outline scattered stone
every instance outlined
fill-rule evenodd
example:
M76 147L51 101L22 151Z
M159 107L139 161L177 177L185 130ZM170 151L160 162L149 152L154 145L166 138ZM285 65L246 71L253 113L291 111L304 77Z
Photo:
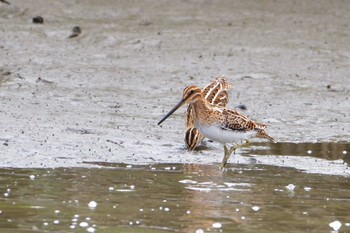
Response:
M5 0L0 0L0 2L10 5L11 5L11 3Z
M72 38L76 37L82 33L80 32L82 32L80 27L79 26L75 26L74 28L73 26L72 33L68 38Z
M34 17L32 21L34 22L32 23L39 24L43 24L44 22L44 21L43 17L39 16L35 16L37 17Z
M239 104L238 106L237 104L237 108L241 110L247 110L247 106L243 104Z
M51 81L49 81L40 77L38 77L38 80L37 78L36 83L43 82L41 83L49 84L53 84L53 82Z

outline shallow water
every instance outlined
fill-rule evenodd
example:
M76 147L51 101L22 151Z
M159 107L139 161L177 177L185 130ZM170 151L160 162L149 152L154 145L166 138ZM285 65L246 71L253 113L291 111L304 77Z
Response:
M0 170L0 189L2 194L0 200L0 228L7 232L73 232L78 230L82 232L199 232L264 232L329 232L333 229L328 224L336 220L342 223L341 232L350 231L350 220L348 212L350 205L349 165L349 144L295 144L275 145L270 148L263 144L255 144L251 150L235 155L231 162L240 157L250 161L244 164L238 162L230 163L225 171L219 170L219 162L211 165L195 164L174 164L132 165L113 163L93 163L97 168L18 169L4 168ZM271 161L283 156L286 161L278 166L263 164L255 159L261 158L269 156ZM302 168L292 168L293 164L288 163L288 157L298 157L300 163L309 163ZM331 169L339 169L343 175L327 175L330 168L335 161L344 166L339 168L335 166ZM91 201L97 202L97 207L88 207ZM319 166L316 172L314 166L329 164L324 167Z

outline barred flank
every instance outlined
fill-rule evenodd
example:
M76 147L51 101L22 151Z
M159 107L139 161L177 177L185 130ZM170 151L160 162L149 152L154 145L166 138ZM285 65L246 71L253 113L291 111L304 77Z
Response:
M199 143L201 139L201 136L199 132L196 128L189 128L186 130L185 137L185 142L189 150L193 150Z

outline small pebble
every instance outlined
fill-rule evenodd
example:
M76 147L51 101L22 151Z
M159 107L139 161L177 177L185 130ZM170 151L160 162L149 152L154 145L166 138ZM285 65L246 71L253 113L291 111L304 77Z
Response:
M340 221L336 220L337 221L334 221L330 223L329 224L330 227L333 228L334 231L338 231L341 227L342 225Z
M35 175L31 175L28 177L32 180L36 179L35 178Z
M197 233L204 233L204 230L202 229L198 229L194 232Z
M109 191L113 191L114 189L114 187L109 187Z
M53 223L55 224L59 224L61 222L58 220L54 220Z
M1 0L0 2L7 3L5 4L11 5L10 2L9 2L5 0Z
M257 206L253 206L252 209L255 211L257 211L261 208Z
M307 191L311 191L312 188L310 187L304 187L304 190Z
M69 37L69 38L73 38L76 37L81 34L81 28L79 26L75 26L74 28L73 26L72 33Z
M60 213L60 210L55 210L54 213L56 214Z
M32 21L34 22L32 23L39 24L43 24L44 22L44 21L43 17L39 16L35 16L37 17L33 17Z
M308 150L307 153L310 154L312 153L312 150Z

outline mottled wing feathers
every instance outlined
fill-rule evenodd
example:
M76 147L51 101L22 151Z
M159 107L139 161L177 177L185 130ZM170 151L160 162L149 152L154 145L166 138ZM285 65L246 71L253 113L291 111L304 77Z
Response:
M262 130L266 128L267 126L266 124L254 122L244 115L236 111L229 109L224 108L222 113L224 117L224 121L225 123L222 128L229 130L246 131L258 130Z
M228 91L232 86L232 85L228 83L226 78L225 76L222 76L218 77L211 83L202 89L204 97L209 103L217 106L224 107L227 105L229 98Z

